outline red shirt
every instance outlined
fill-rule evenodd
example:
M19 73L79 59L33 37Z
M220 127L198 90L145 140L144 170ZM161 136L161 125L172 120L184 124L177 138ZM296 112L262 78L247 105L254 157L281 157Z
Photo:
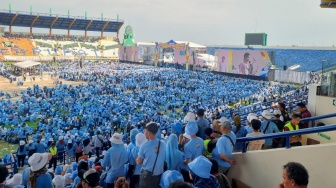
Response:
M301 113L301 115L302 119L311 117L311 113L306 109L305 111ZM308 128L308 122L303 122L302 125L302 127L300 127L301 129L304 128Z

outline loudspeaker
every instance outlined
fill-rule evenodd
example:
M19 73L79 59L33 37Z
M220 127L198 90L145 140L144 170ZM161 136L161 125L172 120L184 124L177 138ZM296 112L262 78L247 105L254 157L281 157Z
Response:
M287 70L287 65L284 65L283 68L283 70Z

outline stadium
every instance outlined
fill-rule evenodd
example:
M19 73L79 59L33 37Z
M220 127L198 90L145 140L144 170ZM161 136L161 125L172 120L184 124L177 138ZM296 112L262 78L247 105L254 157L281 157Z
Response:
M0 110L0 187L18 188L23 187L91 188L130 187L183 187L240 188L251 187L265 188L278 186L286 188L307 187L334 187L336 182L333 177L335 171L331 160L334 155L336 132L336 47L282 46L267 46L269 36L265 33L245 33L245 45L205 45L190 41L180 41L169 38L165 41L138 42L136 35L138 29L126 24L123 19L98 18L67 15L14 11L10 9L0 11ZM320 8L335 8L336 1L322 0ZM66 35L54 34L53 30L66 31ZM29 33L15 30L19 27L29 29ZM99 32L101 36L90 36L89 32ZM84 35L73 35L71 31L82 32ZM48 29L49 33L43 33L38 29Z

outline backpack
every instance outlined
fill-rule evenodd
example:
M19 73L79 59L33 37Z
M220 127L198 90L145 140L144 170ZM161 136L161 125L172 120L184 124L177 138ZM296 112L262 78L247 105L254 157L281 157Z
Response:
M216 139L212 139L208 144L207 151L210 153L212 153L213 149L215 148L218 140L218 138L214 138ZM229 139L233 147L235 145L233 141L228 135L223 135Z
M209 144L208 142L207 151L210 153L212 153L213 149L216 147L216 144L218 140L218 138L217 138L210 140Z

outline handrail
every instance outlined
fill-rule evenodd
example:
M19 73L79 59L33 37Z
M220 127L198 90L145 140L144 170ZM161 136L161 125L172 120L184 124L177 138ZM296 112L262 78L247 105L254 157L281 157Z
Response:
M299 130L282 132L268 134L260 136L248 137L239 138L238 137L237 142L242 142L243 148L242 152L245 153L247 149L246 146L246 142L250 141L266 139L273 138L286 137L286 147L288 150L291 146L290 145L290 138L291 136L308 134L315 133L323 132L332 131L336 130L336 124L335 124L333 125L332 125L317 127L308 128Z
M312 127L315 127L315 120L323 119L327 118L336 117L336 113L332 113L332 114L323 115L311 117L302 119L301 120L300 122L307 122L312 121Z

